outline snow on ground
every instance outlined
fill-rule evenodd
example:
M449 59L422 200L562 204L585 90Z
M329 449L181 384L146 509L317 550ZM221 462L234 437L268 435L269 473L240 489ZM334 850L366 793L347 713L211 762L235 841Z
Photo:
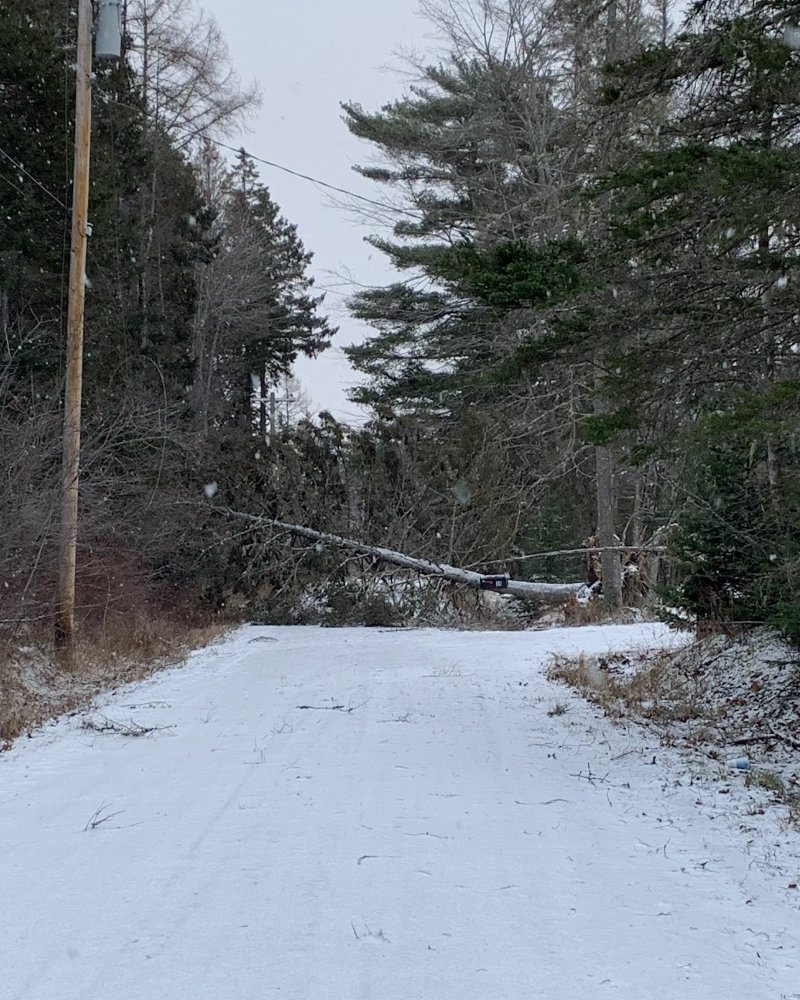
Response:
M594 708L544 678L544 663L553 651L602 652L673 641L662 627L639 625L509 633L250 627L176 668L110 698L94 710L59 721L0 756L0 899L5 922L0 941L0 995L7 1000L435 1000L777 1000L800 997L800 890L800 838L775 807L760 816L745 784L709 764L708 773L635 727L615 728Z
M623 652L582 659L580 676L572 677L586 695L615 717L626 715L648 727L664 742L680 746L686 754L700 758L701 772L707 770L709 759L724 765L736 760L746 773L746 784L773 788L800 815L800 653L772 630L758 629L737 640L719 634L660 655ZM573 661L567 660L562 668L558 662L548 674L551 678L565 672L570 679Z

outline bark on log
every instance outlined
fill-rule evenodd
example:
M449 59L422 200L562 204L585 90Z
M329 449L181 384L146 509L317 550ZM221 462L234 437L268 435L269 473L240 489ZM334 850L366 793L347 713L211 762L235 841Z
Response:
M337 546L359 554L371 556L394 565L420 573L464 584L474 589L480 589L484 574L411 556L383 547L370 545L330 533L322 532L304 526L291 524L264 516L252 515L228 509L216 508L230 516L282 530L310 540ZM581 582L557 584L508 580L507 586L496 592L520 598L529 598L546 602L558 603L575 594L585 585Z

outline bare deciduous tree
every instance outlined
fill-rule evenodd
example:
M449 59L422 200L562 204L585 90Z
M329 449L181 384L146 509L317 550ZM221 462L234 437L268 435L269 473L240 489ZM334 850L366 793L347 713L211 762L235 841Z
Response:
M153 298L160 290L160 262L162 254L157 231L158 201L162 179L164 138L168 138L171 149L196 149L208 137L227 135L241 127L260 99L256 84L243 85L233 69L228 49L214 18L198 8L194 0L128 0L126 7L126 36L130 41L128 58L140 80L146 107L144 139L151 160L149 184L141 190L141 214L143 222L139 258L139 301L142 317L140 347L146 350L150 339L150 315Z
M130 43L129 58L140 78L149 116L154 128L161 128L179 145L189 145L202 135L227 135L239 128L259 101L258 86L253 83L243 86L232 66L227 45L213 16L198 8L194 0L128 0L126 7L126 28Z

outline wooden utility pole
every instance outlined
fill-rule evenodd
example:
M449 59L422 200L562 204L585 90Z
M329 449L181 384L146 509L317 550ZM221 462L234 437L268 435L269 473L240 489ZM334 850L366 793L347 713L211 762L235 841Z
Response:
M318 543L331 545L372 557L421 574L431 576L466 585L474 589L489 589L506 595L558 603L578 593L585 585L581 582L558 584L514 580L504 575L487 575L418 557L412 557L396 550L375 546L303 526L291 524L267 517L235 511L227 508L216 507L216 513L244 520L258 526L272 527ZM488 588L485 584L494 581ZM494 583L500 582L497 588Z
M69 294L67 326L67 351L62 465L62 511L58 593L55 622L55 644L70 657L74 644L75 582L77 538L84 315L86 269L91 121L92 25L92 0L79 0L76 85L74 165Z

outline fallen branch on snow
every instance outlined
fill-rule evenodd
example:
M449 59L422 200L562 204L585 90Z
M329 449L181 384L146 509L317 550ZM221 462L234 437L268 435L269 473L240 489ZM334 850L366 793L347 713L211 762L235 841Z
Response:
M800 741L788 734L777 729L772 723L768 723L769 731L731 739L726 742L733 746L742 746L754 743L771 743L777 740L787 743L795 749L800 751Z
M366 702L360 703L362 704L346 706L342 704L324 705L320 706L308 705L300 705L296 706L298 710L312 710L319 711L323 710L340 711L349 714L362 707Z
M125 736L138 737L174 728L174 726L146 726L136 723L132 719L129 724L100 715L96 718L86 719L82 724L82 729L103 733L114 733Z

